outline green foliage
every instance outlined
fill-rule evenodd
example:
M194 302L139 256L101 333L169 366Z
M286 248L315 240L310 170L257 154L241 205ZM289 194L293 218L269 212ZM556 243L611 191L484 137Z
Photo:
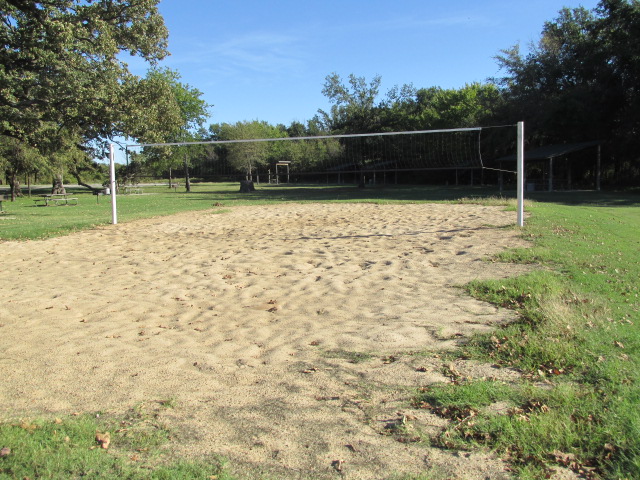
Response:
M200 92L177 83L178 74L168 71L155 71L145 79L132 75L122 57L123 52L138 56L153 64L167 55L167 31L157 8L158 0L117 0L106 2L87 2L79 0L54 0L46 2L0 2L0 13L4 20L0 25L0 37L4 46L0 54L0 126L0 141L5 144L11 138L23 145L23 149L36 149L43 159L36 171L42 172L68 166L81 183L81 175L95 171L91 162L93 148L98 148L103 140L117 135L134 137L143 140L159 140L183 126L198 124L197 112ZM32 161L28 166L14 156L4 156L4 170L19 174L31 172L35 168Z
M232 167L243 172L250 179L255 168L266 165L274 158L278 157L278 151L288 148L275 142L242 142L240 140L255 139L282 138L286 137L286 132L265 122L257 121L247 121L230 124L225 123L215 127L217 140L236 140L241 142L225 144L220 150L220 154L224 155Z
M630 184L640 176L637 159L638 141L633 133L640 125L640 94L634 86L640 67L640 3L635 0L601 0L594 12L582 8L562 9L556 19L545 23L540 40L525 54L516 46L502 51L497 59L506 76L498 81L508 94L505 115L513 120L525 120L533 145L586 141L598 139L605 143L607 155L603 158L605 177L611 183Z
M502 105L502 95L496 86L492 84L485 84L473 83L459 89L445 89L433 87L428 89L421 89L417 91L414 109L410 116L412 126L416 129L429 129L452 128L472 127L490 124Z
M81 127L89 138L112 133L112 123L122 116L118 106L124 92L123 86L132 80L125 63L117 59L120 52L130 52L152 62L165 57L167 32L156 6L157 0L97 2L85 2L78 0L54 0L46 2L0 2L0 13L5 20L0 26L0 36L5 46L0 53L0 82L3 86L0 98L0 116L3 120L0 134L34 142L43 122L49 122L66 127Z

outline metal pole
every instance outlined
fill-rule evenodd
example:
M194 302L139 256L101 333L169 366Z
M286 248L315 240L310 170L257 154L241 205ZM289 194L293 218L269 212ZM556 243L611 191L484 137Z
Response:
M116 193L116 188L115 165L115 156L114 145L110 143L110 151L109 155L110 163L110 181L111 191L112 217L112 224L117 224L117 216Z
M524 150L524 122L518 122L517 127L517 224L520 228L524 226Z

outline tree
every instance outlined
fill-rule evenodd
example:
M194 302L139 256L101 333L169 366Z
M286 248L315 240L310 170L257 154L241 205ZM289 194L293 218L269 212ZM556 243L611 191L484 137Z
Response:
M62 126L84 126L90 135L109 134L114 117L119 117L118 102L121 98L119 84L132 80L126 65L117 55L125 51L153 62L166 56L167 31L156 6L158 0L86 2L81 0L50 0L46 1L2 0L0 6L3 21L0 25L0 34L4 47L0 52L0 82L3 87L0 94L0 112L3 119L1 135L24 138L39 131L42 122L49 121Z
M155 128L155 134L160 137L159 142L166 143L177 143L194 141L198 130L202 128L207 117L209 105L201 97L203 93L188 84L184 84L179 81L181 77L179 73L168 68L150 70L147 75L147 80L164 85L168 88L168 104L173 106L177 119L167 122L160 128ZM157 172L169 171L170 187L172 183L171 171L180 166L184 167L186 189L190 192L190 181L188 172L193 156L200 150L192 147L188 149L176 147L164 147L158 148L154 147L147 149L147 163Z
M22 173L32 173L43 170L47 171L49 167L40 154L37 149L33 148L17 139L8 137L0 137L0 166L2 166L10 188L11 198L12 202L17 197L23 196L20 187L19 175Z
M239 142L225 144L226 154L229 162L231 166L239 170L243 171L246 182L253 182L253 172L259 167L268 165L269 161L274 155L274 148L271 142ZM217 136L219 140L239 140L258 139L281 138L287 135L276 127L268 124L267 122L254 120L255 121L248 121L238 122L234 124L222 124L219 129Z
M410 123L414 129L432 129L476 127L489 124L497 114L502 102L502 94L494 84L471 83L459 89L444 89L436 87L418 90L414 112L410 117Z
M357 77L351 73L348 78L349 85L345 85L338 73L332 73L325 78L325 83L322 92L333 105L329 113L319 109L318 113L326 128L334 133L344 134L349 133L370 133L379 130L379 117L376 103L382 78L378 74L368 85L364 77Z
M578 141L584 137L597 138L595 132L602 129L608 107L602 99L604 85L597 80L597 61L593 54L595 45L592 34L596 20L591 12L583 8L569 9L565 7L555 21L545 23L540 40L532 46L526 56L521 54L519 45L505 50L497 57L500 67L509 73L499 82L507 88L512 117L519 116L527 122L529 131L539 131L539 142ZM589 126L585 125L585 118L589 119Z
M531 143L572 142L597 139L603 140L611 156L618 180L637 178L640 173L636 160L639 147L638 132L640 128L640 92L636 85L640 73L640 4L637 0L601 0L597 8L591 12L583 8L563 9L555 20L545 23L540 39L525 56L517 46L503 51L497 61L508 74L499 80L508 95L508 113L511 118L524 119L529 125L528 130L536 133Z
M0 54L0 136L13 138L22 143L39 149L42 134L67 136L69 131L82 141L81 148L88 149L93 142L119 135L127 135L142 138L153 135L153 130L160 125L173 122L176 117L171 112L172 106L165 101L163 85L155 81L142 79L131 74L121 56L124 52L141 57L152 64L167 55L167 30L157 8L158 0L110 0L106 1L60 0L35 1L27 0L0 0L0 41L3 45ZM19 169L20 163L9 158L14 170Z

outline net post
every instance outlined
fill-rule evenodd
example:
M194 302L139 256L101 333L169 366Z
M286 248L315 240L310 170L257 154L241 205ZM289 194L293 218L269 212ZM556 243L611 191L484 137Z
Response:
M517 123L517 223L518 227L524 227L524 122L521 121Z
M117 224L117 217L116 194L116 188L115 165L115 156L114 145L110 144L109 156L110 164L110 188L112 211L112 224Z

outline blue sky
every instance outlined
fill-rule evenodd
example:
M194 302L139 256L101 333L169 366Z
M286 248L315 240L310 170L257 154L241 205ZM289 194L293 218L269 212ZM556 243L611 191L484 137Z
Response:
M204 100L213 105L208 124L259 119L274 124L310 120L319 108L326 109L330 106L321 92L325 77L334 71L345 79L352 73L370 80L378 73L382 78L381 94L395 85L412 84L417 88L429 87L458 88L468 83L479 82L500 74L494 57L502 50L518 43L523 47L538 39L545 21L554 19L562 6L594 9L598 0L397 0L393 1L371 0L283 1L229 0L161 0L159 7L170 33L169 44L171 55L162 64L180 72L182 81L202 91ZM146 65L134 58L129 58L130 69L136 74L145 75Z

